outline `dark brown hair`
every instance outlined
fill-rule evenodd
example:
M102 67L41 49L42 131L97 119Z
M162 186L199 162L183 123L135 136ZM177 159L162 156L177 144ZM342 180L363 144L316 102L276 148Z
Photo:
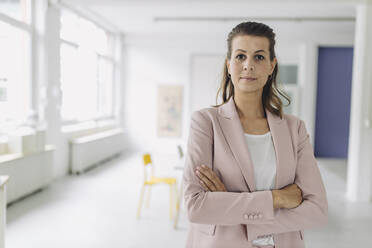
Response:
M262 37L266 37L269 41L269 46L270 58L271 62L276 57L274 48L275 44L275 34L272 29L268 26L262 23L252 22L243 22L234 27L228 36L227 43L228 49L224 65L222 78L220 87L217 93L216 102L215 107L221 106L227 102L232 97L234 97L234 86L228 74L228 70L225 62L231 58L232 48L232 42L234 38L238 36L249 35ZM282 118L283 110L283 104L279 96L279 94L283 96L288 102L288 106L291 102L289 97L282 91L278 89L277 84L278 64L276 64L272 74L268 79L263 89L262 96L262 101L263 107L268 109L272 113ZM221 94L222 100L222 104L217 104L218 100L218 96Z

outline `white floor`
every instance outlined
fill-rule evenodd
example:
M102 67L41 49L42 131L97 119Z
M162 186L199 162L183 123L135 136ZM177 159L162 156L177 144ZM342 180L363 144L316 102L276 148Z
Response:
M327 192L329 207L329 225L325 228L314 230L306 230L305 235L306 247L309 248L343 248L372 247L372 203L352 203L347 201L345 197L346 185L346 176L347 162L344 160L318 159L318 164L320 168Z
M168 209L169 191L166 186L156 186L152 192L150 208L144 208L140 221L135 218L136 211L142 174L141 159L140 155L130 155L113 160L82 175L65 177L54 183L46 189L8 207L6 242L6 248L63 248L99 248L129 248L133 247L138 248L152 247L167 248L184 247L186 236L187 224L184 209L182 209L178 229L174 230L170 221ZM344 198L346 171L346 162L341 160L318 160L327 189L329 202L329 224L326 228L305 231L306 248L326 248L335 247L339 248L372 247L372 204L363 203L348 203ZM159 155L153 159L159 164L165 164L170 165L169 159ZM169 168L165 166L159 171L164 171ZM180 172L175 172L180 177Z

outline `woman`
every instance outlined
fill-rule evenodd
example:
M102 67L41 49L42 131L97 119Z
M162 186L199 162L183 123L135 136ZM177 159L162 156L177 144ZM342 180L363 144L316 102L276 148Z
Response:
M230 33L227 41L228 49L221 88L223 104L197 111L192 114L184 179L185 190L184 195L190 225L186 247L200 248L253 247L298 248L304 247L303 230L324 225L327 221L327 202L325 190L304 122L295 116L284 114L276 85L278 67L274 49L275 35L270 27L257 22L245 22L236 26Z

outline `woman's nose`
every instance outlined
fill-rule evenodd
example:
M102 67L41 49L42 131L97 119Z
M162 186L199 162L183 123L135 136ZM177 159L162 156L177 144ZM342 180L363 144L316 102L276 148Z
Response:
M253 71L254 70L254 66L252 62L252 60L251 62L248 58L244 63L243 65L243 69L247 71L249 70Z

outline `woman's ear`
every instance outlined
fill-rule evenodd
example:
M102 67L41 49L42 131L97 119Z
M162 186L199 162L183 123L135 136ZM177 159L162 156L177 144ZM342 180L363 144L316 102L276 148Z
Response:
M270 76L272 74L274 70L276 65L277 65L277 60L275 56L274 58L271 62L271 69Z
M230 72L230 62L227 58L226 60L226 65L228 73L228 74L232 74Z

